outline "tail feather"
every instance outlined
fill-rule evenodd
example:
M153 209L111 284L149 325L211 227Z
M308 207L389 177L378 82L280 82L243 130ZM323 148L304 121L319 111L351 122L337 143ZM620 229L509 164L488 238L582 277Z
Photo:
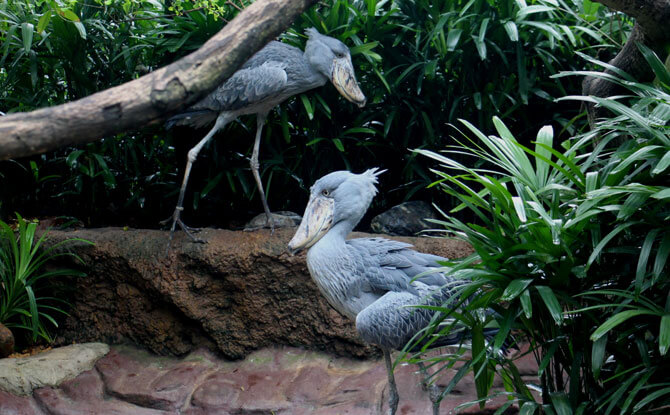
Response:
M165 125L167 130L176 125L181 126L185 125L192 126L196 128L201 128L209 124L215 120L218 114L216 112L209 110L195 110L178 114L168 119Z

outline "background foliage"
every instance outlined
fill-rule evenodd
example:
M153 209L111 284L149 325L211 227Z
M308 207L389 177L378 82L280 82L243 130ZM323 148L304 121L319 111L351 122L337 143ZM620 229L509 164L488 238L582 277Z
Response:
M330 85L289 100L269 118L261 150L261 169L271 208L301 211L307 194L305 188L323 174L338 169L362 170L371 166L392 167L381 188L386 197L373 206L373 212L410 198L443 198L424 190L431 176L408 148L438 148L450 142L448 124L462 117L488 129L492 115L501 116L527 142L531 133L549 120L570 132L582 125L578 102L554 102L553 99L580 90L578 78L550 78L560 70L580 69L584 63L575 54L617 47L629 27L589 0L489 1L340 0L315 6L298 20L282 40L303 47L303 29L312 26L349 44L359 80L370 102L362 111L344 101ZM231 2L51 0L28 2L1 0L0 5L0 112L24 111L75 99L140 76L197 48L245 5ZM114 224L147 227L159 227L157 219L170 216L188 149L207 132L183 128L167 132L158 124L82 146L22 160L0 163L3 180L0 217L7 217L17 210L32 216L71 215L91 226ZM254 122L248 117L227 128L198 158L187 195L185 221L195 225L236 226L262 210L248 166Z

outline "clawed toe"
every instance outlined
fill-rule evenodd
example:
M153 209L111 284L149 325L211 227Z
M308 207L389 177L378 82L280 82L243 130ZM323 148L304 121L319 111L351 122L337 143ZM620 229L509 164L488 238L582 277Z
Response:
M162 224L166 224L172 222L169 239L166 252L166 255L168 255L170 250L171 244L174 234L177 224L191 240L194 243L208 243L204 240L196 237L194 234L200 232L202 228L196 228L187 226L180 218L181 209L178 207L170 218L160 222Z

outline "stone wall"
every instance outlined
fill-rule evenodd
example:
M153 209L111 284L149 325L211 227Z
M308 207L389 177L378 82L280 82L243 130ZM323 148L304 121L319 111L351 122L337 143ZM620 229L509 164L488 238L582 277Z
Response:
M206 229L198 235L208 244L193 244L180 233L176 236L170 253L166 256L168 233L164 231L103 228L50 232L47 244L53 244L68 238L83 238L95 245L76 242L66 245L83 259L84 265L76 265L89 275L69 282L74 288L71 313L59 330L58 343L98 341L113 343L132 343L164 355L182 355L202 346L218 350L229 358L241 358L255 350L270 345L296 346L348 356L364 357L378 352L375 348L363 344L357 337L353 323L332 309L316 289L306 269L304 253L291 257L286 251L286 246L295 229L278 229L273 234L265 230L250 232ZM393 237L414 244L418 250L451 258L462 257L471 253L470 246L460 241L446 239ZM370 236L355 233L353 237Z

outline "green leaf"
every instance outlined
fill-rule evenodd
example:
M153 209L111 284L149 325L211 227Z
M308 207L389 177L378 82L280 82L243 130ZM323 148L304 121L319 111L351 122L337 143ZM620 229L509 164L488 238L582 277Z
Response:
M486 44L484 41L473 35L472 37L474 41L477 50L480 58L482 61L486 60L487 54L487 49Z
M670 314L665 314L661 319L659 331L659 350L661 355L665 356L670 346Z
M591 367L595 380L599 378L602 365L604 362L606 348L607 342L607 335L604 335L594 342L592 346L591 361L592 367Z
M635 286L635 294L639 295L642 290L642 286L646 275L648 261L656 236L661 229L654 229L647 234L643 243L638 260L636 271Z
M665 153L665 154L660 160L651 172L652 175L656 175L663 172L664 171L670 166L670 151L669 151Z
M537 155L535 158L536 167L537 189L547 185L549 176L550 165L546 160L551 160L551 153L550 149L552 148L554 135L553 128L549 125L541 127L537 135L537 139L535 148L535 152Z
M37 30L38 34L44 32L46 28L50 21L52 14L51 10L47 10L41 17L38 22Z
M65 10L61 10L61 16L68 20L72 22L80 22L80 18L72 10L66 9Z
M518 33L518 29L516 25L513 21L508 21L504 23L504 28L506 31L508 36L512 42L517 42L519 39Z
M664 395L670 395L670 387L657 390L647 395L638 402L636 404L633 409L634 413L637 413L645 406Z
M598 258L602 251L612 238L613 238L617 235L624 230L629 227L637 224L639 222L628 222L618 226L607 235L603 238L598 243L591 254L587 262L587 268Z
M533 415L535 412L538 406L535 402L527 401L521 407L519 411L519 415Z
M571 415L573 414L567 394L563 392L553 392L555 393L550 393L551 401L553 407L556 411L556 415Z
M519 298L524 312L524 314L529 320L532 316L532 303L529 290L524 290L521 294Z
M670 72L668 69L656 54L656 53L647 46L640 42L637 42L636 44L638 48L652 69L659 80L667 86L670 86Z
M332 141L336 147L340 152L345 152L345 149L343 144L341 140L337 138L333 138Z
M536 286L536 288L543 300L552 317L557 324L561 324L563 320L563 316L562 309L558 301L551 288L546 286Z
M34 26L30 23L25 22L21 24L21 28L22 38L24 50L26 53L30 52L32 44L34 32Z
M655 259L652 273L653 277L653 283L655 283L661 275L670 254L670 233L665 233L658 247Z
M527 15L538 13L552 11L556 9L553 7L541 5L532 5L519 9L516 16L517 21L524 19Z
M506 301L510 301L518 296L527 288L529 284L533 282L533 279L516 279L511 281L504 291L499 300Z
M476 390L478 399L484 398L488 393L488 385L487 366L485 360L485 340L482 326L478 323L472 330L472 339L471 343L473 359L473 368L475 379ZM481 401L480 404L480 408L483 408L485 402Z
M648 310L640 309L635 309L633 310L626 310L618 313L611 317L598 327L590 337L591 341L596 341L601 337L617 326L623 323L629 319L641 315L652 315L656 314Z
M86 39L87 37L86 30L84 26L81 22L72 22L79 33L79 34L82 39Z
M462 29L450 29L447 36L447 50L451 52L455 50L457 46L463 31Z
M314 116L314 109L307 95L301 93L300 98L307 113L309 120L313 120Z
M661 200L662 199L666 199L670 198L670 188L665 188L667 189L662 190L651 195L652 198Z

